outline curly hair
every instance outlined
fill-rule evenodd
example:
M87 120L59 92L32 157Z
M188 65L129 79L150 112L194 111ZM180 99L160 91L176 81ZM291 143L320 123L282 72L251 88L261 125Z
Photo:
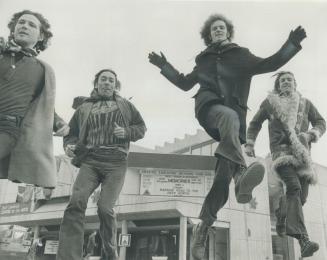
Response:
M297 84L293 73L289 71L282 71L278 72L271 77L277 76L276 77L274 84L274 92L276 93L280 93L280 88L279 81L280 77L286 74L288 74L292 75L293 79L294 79L295 85L296 87L296 83Z
M210 34L211 30L211 26L215 21L220 20L224 22L226 24L227 30L229 34L228 39L231 40L233 39L234 33L234 26L231 21L224 16L220 14L214 14L210 16L209 17L205 22L200 32L201 38L203 39L206 46L210 45L212 42L212 40Z
M37 52L43 51L48 47L50 43L50 39L53 35L51 31L50 30L50 25L48 21L42 14L28 10L23 10L23 11L15 13L8 24L8 27L10 31L10 34L9 39L13 39L13 33L15 29L15 27L19 19L22 15L27 14L35 16L40 22L41 26L40 28L40 32L43 36L43 40L38 42L37 43L34 47Z
M116 79L116 83L115 88L118 92L119 91L121 90L121 85L120 80L119 82L116 72L111 69L103 69L101 70L95 74L95 77L93 81L94 88L95 88L97 83L98 83L99 78L102 73L108 71L106 72L110 72L115 75Z

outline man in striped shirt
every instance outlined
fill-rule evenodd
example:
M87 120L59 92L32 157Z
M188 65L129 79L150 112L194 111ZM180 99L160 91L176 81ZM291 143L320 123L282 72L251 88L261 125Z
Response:
M130 141L136 141L144 137L146 129L145 124L140 114L131 102L119 96L116 90L120 85L115 72L109 69L103 69L95 75L94 88L90 98L85 99L75 112L70 122L70 132L64 139L65 152L70 156L74 156L72 163L81 168L74 185L70 201L65 211L60 230L57 260L81 260L84 236L84 219L88 199L95 189L101 184L101 190L98 202L98 214L100 222L100 228L99 233L102 240L102 259L118 259L116 247L116 222L113 208L123 186L127 165L127 159Z

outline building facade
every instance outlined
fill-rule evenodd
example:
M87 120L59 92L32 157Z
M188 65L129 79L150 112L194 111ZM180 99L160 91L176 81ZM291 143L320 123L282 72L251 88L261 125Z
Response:
M193 225L199 222L198 216L205 196L209 190L214 178L215 157L212 156L218 144L204 132L199 130L195 135L187 135L182 139L177 139L172 143L166 143L161 147L150 150L134 146L129 157L129 164L124 187L115 208L119 225L119 250L121 260L192 260L190 249ZM293 239L281 238L276 235L275 227L274 208L284 188L270 170L270 158L256 158L266 165L267 173L261 185L254 190L253 199L249 204L237 204L234 192L234 182L230 186L230 196L225 206L218 214L218 219L210 230L207 251L207 260L300 260L298 244ZM0 225L21 226L27 228L39 242L34 251L29 253L36 259L55 259L59 227L78 170L70 164L70 158L58 155L57 160L59 182L50 199L46 200L48 190L2 181L0 193ZM307 203L303 209L310 236L320 244L320 250L311 259L321 260L327 258L327 207L325 203L327 196L327 167L316 165L320 183L311 187ZM90 198L86 213L85 236L85 248L87 251L88 237L99 227L96 204L99 190L96 190ZM11 239L2 239L0 246L3 256L9 253L18 260L32 245L25 236L21 236L21 244L26 244L18 255L8 249ZM95 246L92 252L94 256L100 255L100 246ZM100 237L96 233L94 241L99 241ZM247 158L250 163L253 158Z

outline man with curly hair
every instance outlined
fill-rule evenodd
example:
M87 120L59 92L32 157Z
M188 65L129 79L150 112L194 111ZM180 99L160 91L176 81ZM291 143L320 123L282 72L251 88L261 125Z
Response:
M55 130L57 135L62 136L68 133L69 127L54 111L55 87L55 80L54 73L50 66L35 57L41 52L45 50L52 35L48 21L41 14L25 10L14 14L8 25L10 32L7 43L3 41L0 50L0 178L18 182L28 183L47 188L54 188L56 184L56 168L52 142L52 134Z
M112 69L104 69L95 74L94 89L88 99L78 97L74 104L77 108L70 122L70 132L64 139L64 146L67 155L73 157L72 163L80 169L74 184L71 197L64 214L60 229L57 260L78 260L82 259L83 248L85 215L88 199L97 187L101 184L101 189L97 202L100 225L99 232L102 242L102 260L118 260L116 236L117 232L116 215L113 208L123 186L127 167L127 160L130 142L134 142L144 137L146 127L141 115L132 103L118 94L120 84L116 74Z
M289 61L301 48L300 43L306 36L304 29L299 27L292 31L284 45L273 55L267 58L261 58L254 55L246 48L241 47L231 42L234 34L234 25L221 14L214 14L206 20L200 34L207 48L198 55L195 60L196 65L191 73L185 75L178 72L167 60L163 54L159 55L154 52L149 54L149 61L161 69L161 73L171 82L179 88L185 91L191 90L198 82L200 87L195 97L195 111L196 117L209 135L219 142L215 155L217 159L215 179L211 189L206 197L199 217L201 221L193 230L192 252L194 259L202 259L204 255L206 242L208 235L208 229L216 219L217 213L224 205L228 199L230 182L234 177L236 198L239 203L248 203L252 198L252 190L262 181L264 174L264 166L257 162L247 167L242 153L241 144L245 144L246 136L246 125L247 103L251 80L254 75L275 71Z
M255 141L265 120L269 121L269 130L270 148L272 155L272 168L286 185L286 200L283 195L280 200L279 207L275 212L277 217L276 228L277 234L281 236L287 235L296 238L299 242L301 249L301 257L308 257L320 248L318 244L309 240L308 234L305 226L302 207L306 201L308 195L309 185L316 182L310 155L311 142L317 142L319 138L326 130L326 123L313 104L296 90L296 82L293 73L288 71L277 72L274 89L262 103L260 108L251 121L247 133L246 154L251 157L255 157L254 147ZM311 122L312 128L308 129Z

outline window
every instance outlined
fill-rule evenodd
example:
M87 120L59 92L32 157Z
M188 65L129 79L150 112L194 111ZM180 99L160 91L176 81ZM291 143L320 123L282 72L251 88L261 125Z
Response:
M217 260L229 260L229 229L225 228L213 228L212 231L214 231L209 233L209 243L208 259Z

